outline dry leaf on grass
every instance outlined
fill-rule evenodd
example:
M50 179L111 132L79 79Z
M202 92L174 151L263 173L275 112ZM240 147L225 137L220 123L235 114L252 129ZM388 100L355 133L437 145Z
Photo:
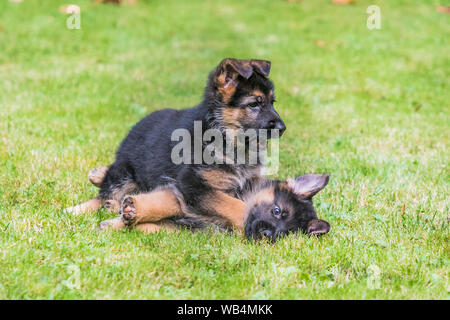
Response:
M315 40L315 42L316 46L320 47L324 47L326 45L325 41L321 40Z
M123 0L122 3L124 5L135 5L137 2L137 0Z
M439 12L443 13L450 14L450 7L446 6L438 6L440 5L436 6L436 10Z
M64 5L59 7L59 11L62 13L67 14L75 14L80 13L80 8L78 5L72 4L68 4L70 5Z
M96 0L97 3L111 3L121 5L135 5L137 2L137 0Z
M344 5L348 4L355 3L355 0L332 0L332 3L335 4Z
M101 3L112 3L119 4L123 1L119 0L96 0L96 2Z

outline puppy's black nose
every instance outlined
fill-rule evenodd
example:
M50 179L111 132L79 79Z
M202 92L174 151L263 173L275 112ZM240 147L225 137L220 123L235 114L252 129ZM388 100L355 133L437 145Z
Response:
M275 129L278 129L280 132L280 137L283 134L286 129L286 127L283 121L280 119L277 123Z
M272 231L268 229L264 229L260 231L260 233L263 237L270 238L271 238L273 233L272 232Z
M270 120L268 123L267 129L274 129L279 130L279 135L281 136L284 132L286 129L286 127L284 123L281 119L272 119L274 120Z

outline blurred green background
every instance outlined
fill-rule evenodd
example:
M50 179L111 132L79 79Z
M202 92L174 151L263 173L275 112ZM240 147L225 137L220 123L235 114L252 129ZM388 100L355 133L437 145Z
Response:
M334 5L331 0L271 1L144 1L120 6L89 1L74 1L81 9L81 30L71 30L66 27L67 14L60 13L66 2L27 0L18 2L0 1L0 261L0 298L30 299L215 298L233 299L376 298L449 298L449 145L450 15L436 9L436 5L449 6L449 1L359 1L349 5ZM137 232L96 232L95 227L109 215L103 211L91 216L71 217L60 210L95 196L96 189L87 182L86 174L91 168L112 163L117 146L134 123L152 111L166 107L183 108L199 104L208 73L225 57L268 59L272 61L271 78L276 85L277 109L288 127L280 143L280 178L311 172L331 172L331 183L315 200L320 217L330 221L333 231L322 239L310 239L302 235L292 235L274 245L250 243L235 235L193 234L186 232L143 235ZM369 30L366 25L368 5L379 5L381 12L381 30Z

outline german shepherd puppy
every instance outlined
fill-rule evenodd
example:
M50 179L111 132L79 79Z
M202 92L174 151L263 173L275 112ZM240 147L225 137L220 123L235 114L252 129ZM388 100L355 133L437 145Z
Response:
M172 151L176 144L171 138L175 129L186 129L194 138L195 120L202 124L202 133L209 129L216 129L224 134L229 129L259 129L278 130L280 137L286 128L284 123L274 108L275 97L273 83L268 79L271 63L264 60L242 60L226 58L209 75L202 103L193 108L181 110L167 109L154 112L143 119L132 128L118 149L114 163L106 171L106 176L101 183L98 197L67 210L76 214L96 210L102 205L115 211L119 208L122 215L146 216L147 222L160 221L165 218L177 216L185 217L203 215L202 220L229 228L234 226L241 227L245 206L241 199L248 185L261 178L262 161L259 157L257 164L216 163L210 164L205 162L174 164L171 158ZM202 141L198 141L202 152L206 146ZM195 149L196 140L192 144Z
M264 237L272 241L274 241L280 237L289 233L300 231L309 235L322 235L328 233L330 229L330 225L327 221L318 219L312 201L312 197L325 187L328 183L329 179L329 175L313 174L306 174L295 178L290 178L284 181L272 180L267 180L260 182L253 190L249 191L243 201L246 203L246 212L244 225L245 235L249 238L257 240Z
M241 220L243 225L237 226L237 231L244 231L247 238L258 240L264 238L274 242L280 237L292 232L302 232L308 235L322 235L329 232L330 226L327 221L318 219L313 206L312 197L328 184L329 174L306 174L295 178L290 178L284 181L263 179L257 182L244 191L243 198L245 205L245 210ZM127 226L134 226L138 229L147 232L154 232L163 227L172 229L185 228L195 231L213 227L222 231L229 231L228 224L221 224L221 220L217 220L215 223L204 219L204 215L191 214L187 216L176 216L165 218L160 221L155 221L152 212L144 209L134 213L132 211L124 212L121 217L103 222L101 228L112 226L117 229ZM91 171L90 178L91 182L100 181L105 170L99 169ZM169 210L173 207L179 205L182 199L172 202L165 203ZM177 198L176 191L172 198ZM154 221L153 223L143 222L141 221ZM96 171L96 177L92 177Z

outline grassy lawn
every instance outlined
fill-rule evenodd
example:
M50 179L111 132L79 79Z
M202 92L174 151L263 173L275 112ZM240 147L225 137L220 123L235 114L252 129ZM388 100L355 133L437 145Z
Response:
M327 299L448 299L450 290L449 210L450 16L434 10L439 1L357 1L355 5L333 6L330 0L268 1L140 1L134 6L99 5L92 1L72 1L81 7L81 30L66 29L66 15L59 12L60 1L25 0L21 3L0 1L0 299L183 299ZM62 209L93 197L97 190L87 182L87 172L94 167L112 163L116 148L132 125L149 112L166 107L191 107L200 101L207 74L224 57L271 59L279 111L288 128L280 143L280 179L308 172L331 173L331 183L315 198L318 215L332 224L331 233L319 239L294 234L274 244L254 244L235 235L181 232L144 235L138 232L96 232L99 222L112 216L103 211L89 216L74 217L63 213ZM381 7L382 30L368 30L366 8L373 3Z

